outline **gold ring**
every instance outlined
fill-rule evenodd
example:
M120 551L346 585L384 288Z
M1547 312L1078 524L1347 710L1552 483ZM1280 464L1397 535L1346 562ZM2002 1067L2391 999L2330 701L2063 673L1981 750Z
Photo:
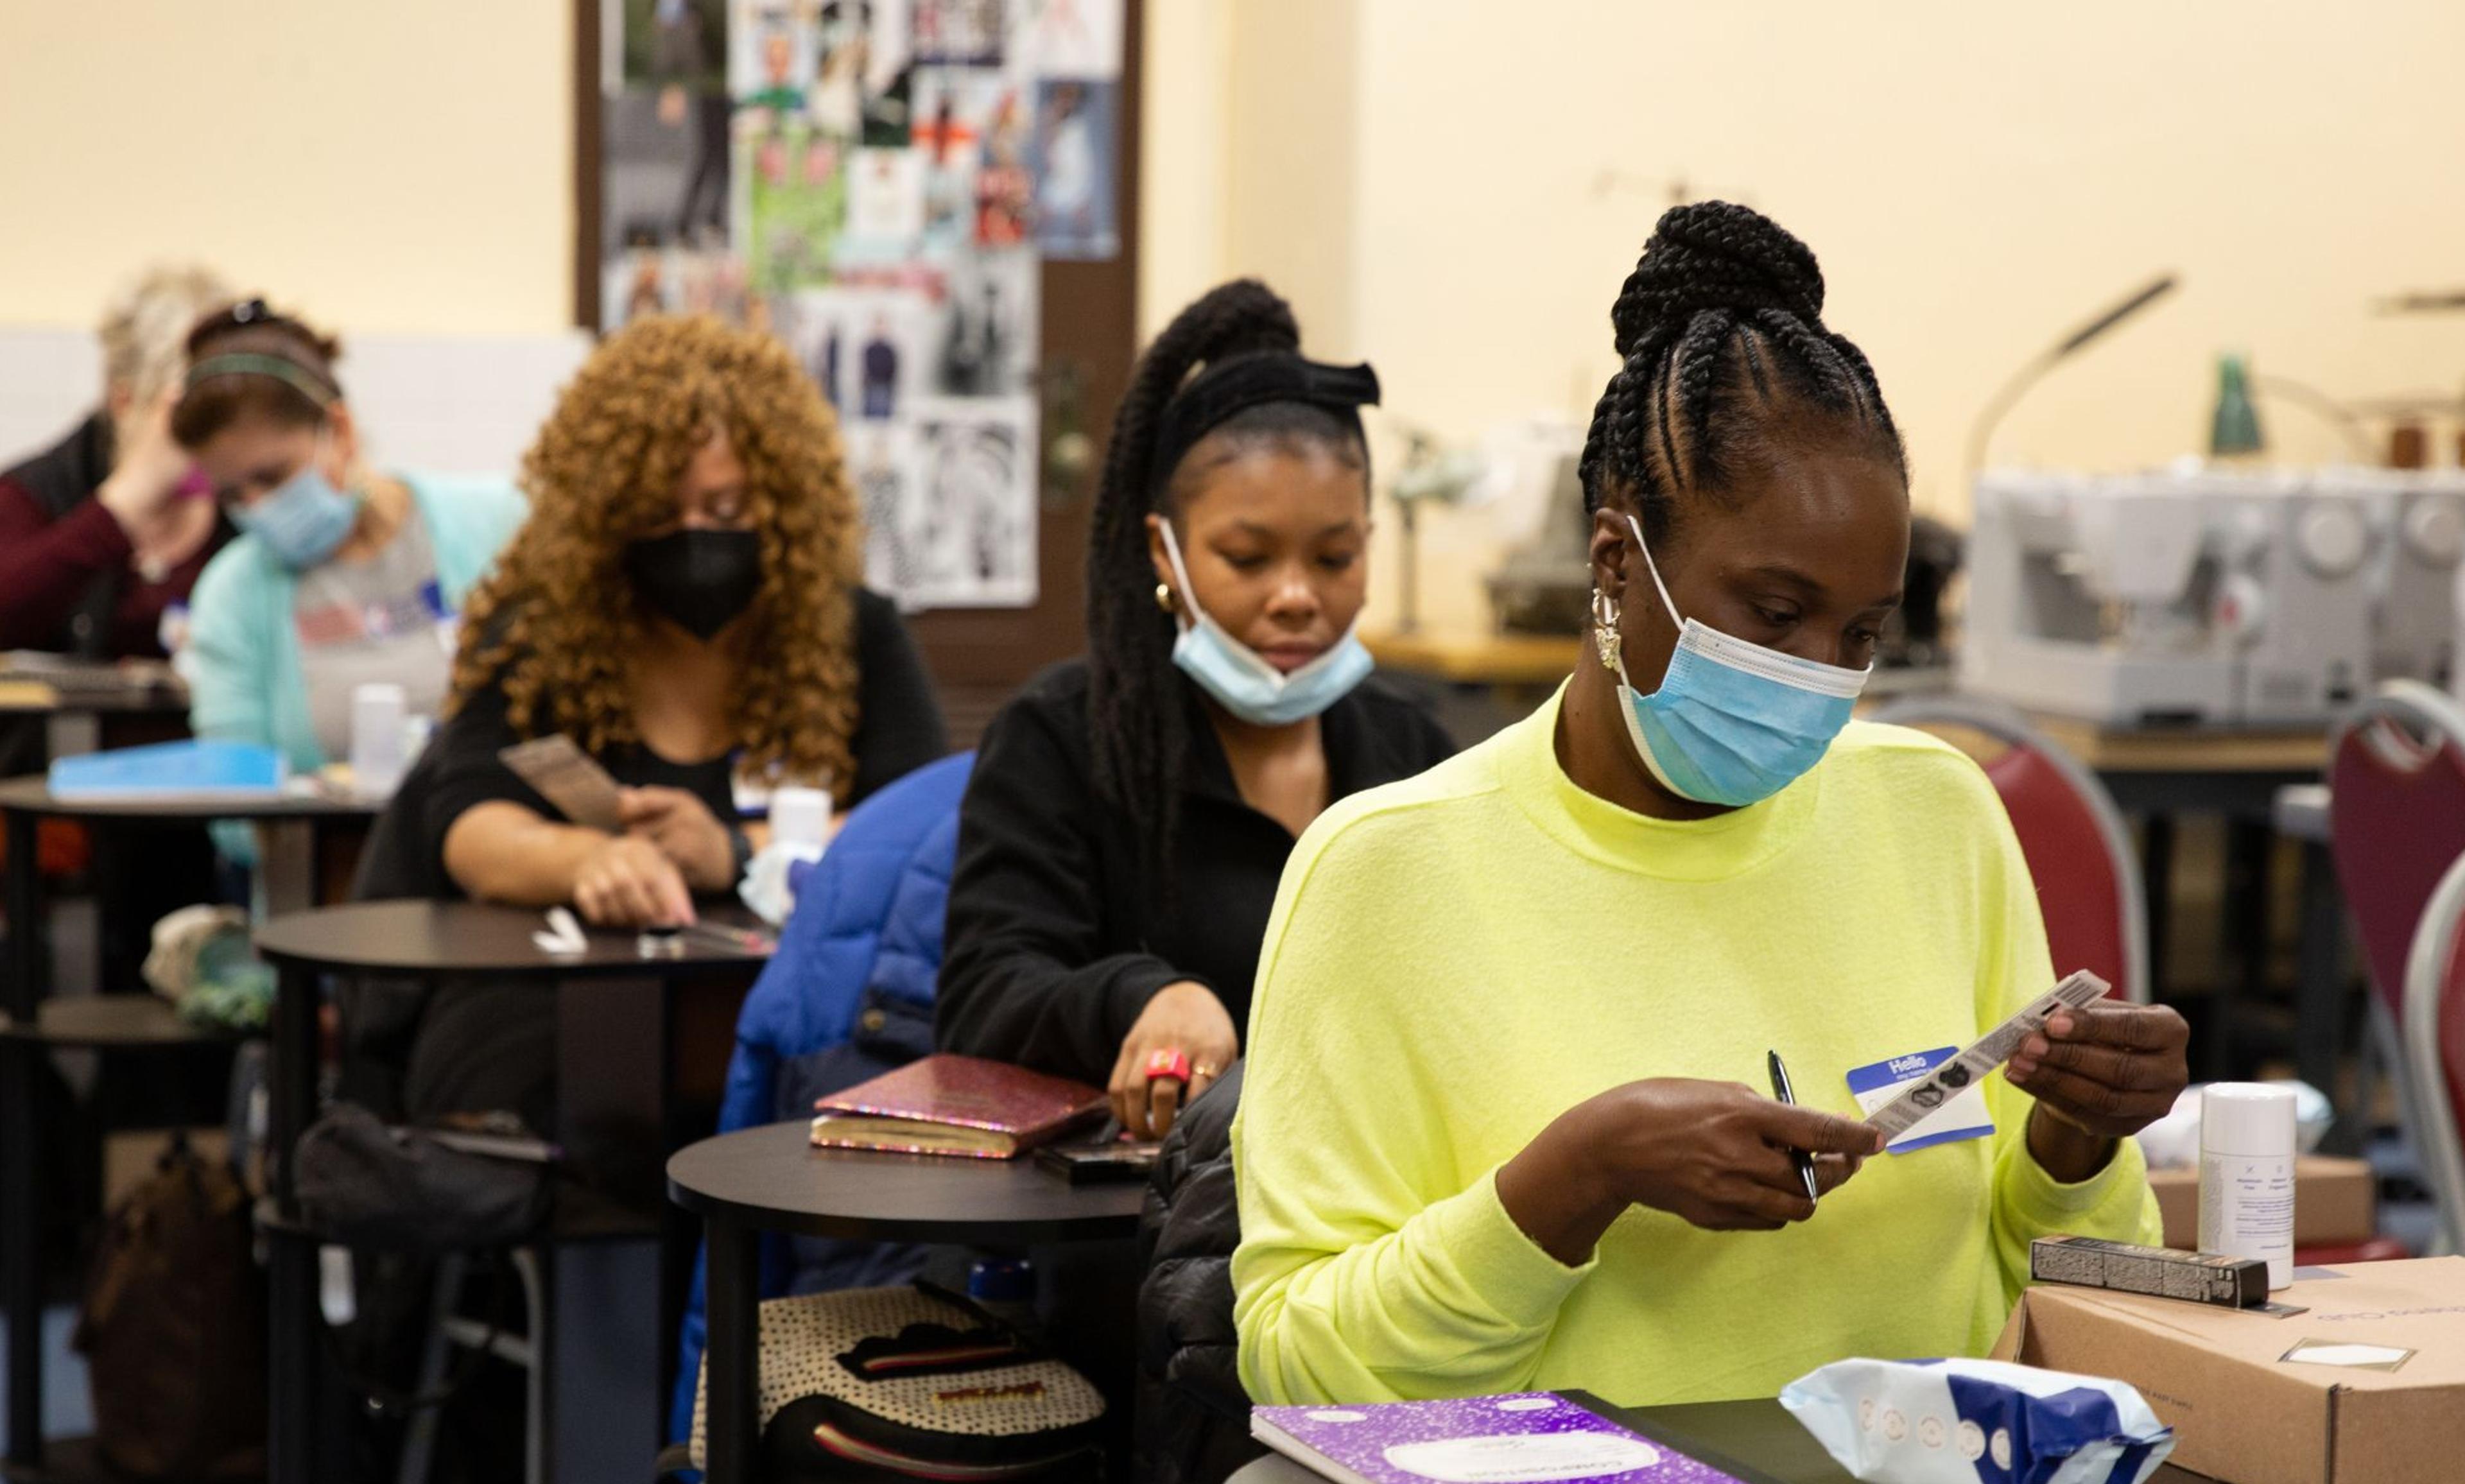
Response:
M1217 1076L1219 1069L1211 1065L1200 1064L1192 1068L1193 1076L1211 1079Z

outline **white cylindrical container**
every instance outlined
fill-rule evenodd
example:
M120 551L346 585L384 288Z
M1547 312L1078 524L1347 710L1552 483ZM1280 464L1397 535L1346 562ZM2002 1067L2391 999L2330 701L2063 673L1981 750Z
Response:
M2202 1096L2198 1243L2203 1252L2266 1260L2272 1292L2292 1282L2297 1125L2296 1095L2291 1087L2248 1083L2219 1083L2208 1085Z
M389 797L395 789L406 767L404 749L405 691L399 684L373 682L357 685L353 690L350 735L350 762L353 790L367 798Z
M772 792L769 807L772 844L820 849L827 841L832 811L832 797L826 790L800 786L783 786Z

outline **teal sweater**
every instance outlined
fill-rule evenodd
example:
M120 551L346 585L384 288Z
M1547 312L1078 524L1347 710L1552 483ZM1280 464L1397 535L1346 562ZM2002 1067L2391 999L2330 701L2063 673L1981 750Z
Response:
M190 728L197 737L270 743L280 749L295 773L309 773L328 763L314 735L293 610L297 578L257 538L244 534L224 547L204 569L191 595L189 632L178 664L190 691ZM525 501L506 479L488 476L435 476L396 474L411 490L431 537L445 602L455 611L526 514ZM254 855L246 831L218 827L215 836L227 855L245 862Z

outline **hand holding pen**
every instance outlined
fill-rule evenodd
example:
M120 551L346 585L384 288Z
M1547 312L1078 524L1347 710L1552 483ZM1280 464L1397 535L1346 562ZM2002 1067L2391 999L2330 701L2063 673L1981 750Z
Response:
M1767 1074L1773 1097L1782 1104L1794 1107L1796 1100L1787 1070L1777 1051L1767 1049ZM1810 1206L1819 1202L1820 1192L1812 1155L1803 1148L1792 1148L1790 1152L1793 1163L1802 1180Z
M1554 1121L1497 1172L1498 1196L1519 1227L1561 1261L1582 1262L1602 1232L1631 1206L1650 1206L1709 1230L1773 1230L1812 1216L1816 1208L1798 1158L1810 1155L1815 1198L1835 1188L1882 1146L1881 1131L1850 1118L1781 1102L1742 1082L1657 1077L1625 1084L1579 1103Z

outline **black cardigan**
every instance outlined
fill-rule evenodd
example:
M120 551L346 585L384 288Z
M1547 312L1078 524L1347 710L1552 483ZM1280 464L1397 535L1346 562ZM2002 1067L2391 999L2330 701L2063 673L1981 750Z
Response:
M1151 997L1169 983L1194 979L1214 990L1237 1026L1245 1023L1262 941L1293 834L1242 801L1224 754L1188 681L1173 676L1190 709L1191 778L1182 802L1174 907L1160 912L1139 870L1139 845L1127 819L1102 803L1094 785L1084 661L1050 669L1005 707L985 733L962 809L936 1007L937 1041L943 1050L1011 1061L1102 1085L1125 1035ZM1415 775L1452 755L1455 747L1427 710L1372 676L1322 714L1332 798Z

